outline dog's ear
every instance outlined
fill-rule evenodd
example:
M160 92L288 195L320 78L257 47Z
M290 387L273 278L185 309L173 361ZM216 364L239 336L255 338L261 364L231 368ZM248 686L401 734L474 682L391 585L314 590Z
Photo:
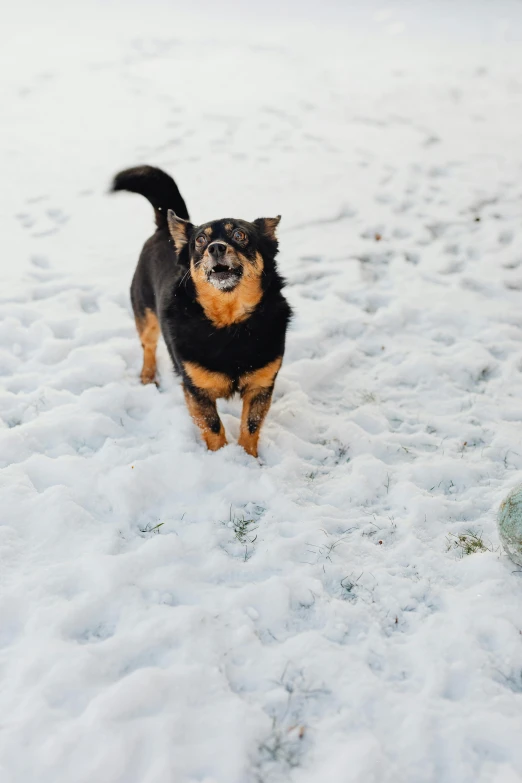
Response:
M188 240L193 229L192 223L177 216L174 211L169 209L167 213L167 219L169 231L174 241L177 252L179 253L188 241Z
M274 241L276 238L276 230L281 219L280 215L273 218L259 218L254 221L254 225L256 225L260 230L260 231Z

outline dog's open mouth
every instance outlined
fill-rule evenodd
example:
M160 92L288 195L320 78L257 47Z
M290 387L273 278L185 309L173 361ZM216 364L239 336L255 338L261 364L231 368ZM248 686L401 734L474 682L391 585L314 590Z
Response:
M224 264L217 264L208 272L208 280L216 287L223 290L231 289L237 285L241 277L242 271L241 267L233 268Z

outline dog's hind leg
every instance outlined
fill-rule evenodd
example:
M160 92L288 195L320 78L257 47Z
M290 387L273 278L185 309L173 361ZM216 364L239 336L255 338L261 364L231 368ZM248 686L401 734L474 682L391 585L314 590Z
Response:
M136 316L136 324L141 343L143 350L143 365L141 373L141 380L143 384L155 383L156 379L156 350L161 330L157 316L151 309L147 308L143 317Z

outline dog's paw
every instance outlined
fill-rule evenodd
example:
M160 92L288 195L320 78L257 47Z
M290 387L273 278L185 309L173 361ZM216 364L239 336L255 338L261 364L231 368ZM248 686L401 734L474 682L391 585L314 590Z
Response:
M141 381L142 385L155 384L157 388L159 385L157 380L155 374L147 373L142 373L140 377Z
M246 453L255 458L258 458L258 452L257 443L253 443L251 439L247 438L240 438L237 445L241 446L246 452Z

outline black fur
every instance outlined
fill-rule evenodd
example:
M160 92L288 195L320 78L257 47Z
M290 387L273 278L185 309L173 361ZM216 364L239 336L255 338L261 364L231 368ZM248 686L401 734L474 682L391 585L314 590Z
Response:
M170 208L181 218L188 220L189 216L185 203L174 180L162 170L146 165L121 171L114 179L112 186L112 192L124 190L140 194L146 197L154 208L157 226L161 228L167 226L167 212Z
M278 249L277 240L264 232L262 219L251 223L238 220L219 220L196 228L188 223L188 240L181 252L177 252L166 221L167 210L172 209L178 216L188 220L188 211L174 181L162 171L146 166L118 173L114 181L113 190L128 190L144 195L155 209L158 228L146 242L141 253L131 286L131 299L136 319L143 318L148 308L158 316L162 333L175 368L182 375L186 388L195 394L199 393L184 371L183 362L194 362L210 371L227 374L233 384L233 390L237 392L240 376L263 367L284 354L286 330L291 316L291 310L281 292L285 282L277 271L275 259ZM244 255L256 250L261 254L264 262L264 272L261 279L263 293L261 300L247 320L220 328L208 319L197 299L195 286L190 271L191 254L197 260L195 238L206 225L212 227L212 240L222 235L227 223L248 227L248 247L243 250Z

